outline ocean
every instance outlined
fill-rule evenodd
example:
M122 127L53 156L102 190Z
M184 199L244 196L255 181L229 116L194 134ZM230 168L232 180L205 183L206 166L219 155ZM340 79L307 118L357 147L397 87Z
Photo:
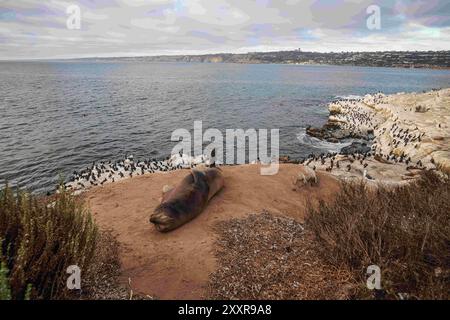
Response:
M346 143L325 143L304 135L307 125L320 126L326 122L328 115L327 104L339 97L359 96L380 91L387 94L399 92L416 92L450 86L450 70L440 70L377 68L342 66L323 66L242 64L163 63L92 61L42 61L38 62L0 62L0 184L7 182L40 194L53 189L60 179L69 177L73 171L85 168L93 162L124 159L125 154L133 154L135 158L166 158L177 143L170 140L174 129L184 128L191 131L196 120L203 121L203 129L216 128L225 133L225 129L280 129L280 154L298 158L314 152L338 151Z

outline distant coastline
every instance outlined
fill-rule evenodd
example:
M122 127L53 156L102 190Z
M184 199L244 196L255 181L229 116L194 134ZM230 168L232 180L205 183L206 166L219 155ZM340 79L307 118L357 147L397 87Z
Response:
M298 50L292 50L290 51L256 52L240 53L216 53L192 55L154 55L132 56L102 57L58 58L13 60L0 60L0 62L12 61L17 62L50 61L83 61L106 62L147 62L172 63L176 62L213 63L260 64L277 64L300 65L329 66L386 67L412 69L435 69L450 70L450 50L440 51L398 51L356 52L309 52Z
M257 52L251 52L243 54L223 53L195 55L167 55L147 56L125 57L98 57L71 59L68 60L113 61L122 61L163 62L185 62L208 63L227 63L250 64L278 64L301 65L324 65L347 66L380 67L406 68L423 69L450 69L450 51L391 51L369 52L331 52L327 53L317 52L306 52L298 50L291 51Z

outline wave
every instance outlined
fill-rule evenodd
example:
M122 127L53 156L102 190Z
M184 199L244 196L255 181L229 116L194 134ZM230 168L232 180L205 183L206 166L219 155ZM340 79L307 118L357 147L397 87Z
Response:
M348 140L340 142L335 143L326 141L325 140L321 140L315 137L310 136L306 133L306 129L302 129L297 135L297 139L303 144L319 149L326 150L329 152L338 152L344 147L351 145L353 141L348 141Z

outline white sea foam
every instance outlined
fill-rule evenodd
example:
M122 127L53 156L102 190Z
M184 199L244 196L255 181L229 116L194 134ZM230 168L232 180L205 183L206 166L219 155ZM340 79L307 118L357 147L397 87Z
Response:
M297 139L303 144L319 149L326 150L329 152L338 152L344 147L351 145L352 141L339 142L335 143L326 141L325 140L321 140L315 137L310 136L306 133L306 129L302 129L297 135Z

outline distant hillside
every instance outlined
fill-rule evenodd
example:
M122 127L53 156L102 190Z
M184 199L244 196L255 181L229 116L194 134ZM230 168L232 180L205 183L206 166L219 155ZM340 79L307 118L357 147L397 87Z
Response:
M139 61L160 62L192 62L215 63L270 63L293 64L316 64L384 67L421 68L450 68L450 51L393 51L371 52L333 52L329 53L311 52L305 52L298 50L292 51L262 52L252 52L244 54L231 54L227 53L196 55L182 55L160 56L138 57L110 58L100 58L104 60Z

